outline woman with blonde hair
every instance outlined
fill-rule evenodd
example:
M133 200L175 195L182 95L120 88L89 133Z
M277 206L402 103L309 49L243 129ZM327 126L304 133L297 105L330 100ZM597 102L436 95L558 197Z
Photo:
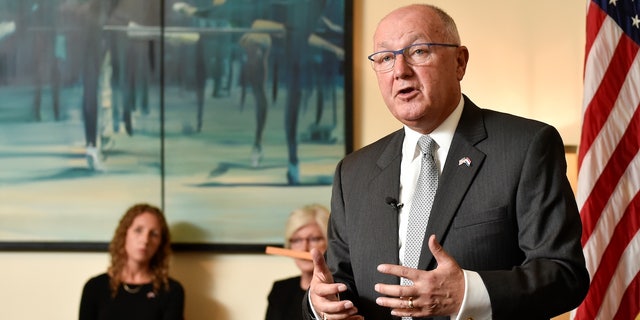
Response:
M136 204L128 209L119 222L109 246L111 262L107 272L91 278L83 287L79 320L112 319L143 319L182 320L184 312L184 291L181 284L169 276L169 261L171 254L169 229L163 213L159 208L148 204Z
M326 251L327 243L327 230L329 215L329 210L324 206L317 204L311 204L297 209L290 213L285 229L285 248L298 251L309 251L313 248L317 248L322 252ZM313 264L311 260L295 259L295 263L302 273L298 276L274 282L268 297L268 307L265 320L283 320L302 319L302 299L310 284L313 273Z

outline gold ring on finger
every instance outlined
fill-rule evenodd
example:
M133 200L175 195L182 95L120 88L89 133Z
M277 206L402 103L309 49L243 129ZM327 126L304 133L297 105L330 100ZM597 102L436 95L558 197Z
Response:
M408 300L408 307L409 309L413 309L414 307L413 302L412 298L413 300L413 297L409 297Z

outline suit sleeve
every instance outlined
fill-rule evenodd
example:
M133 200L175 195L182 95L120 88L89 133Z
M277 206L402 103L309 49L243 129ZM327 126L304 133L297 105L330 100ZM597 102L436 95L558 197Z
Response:
M348 291L340 294L341 300L350 300L355 303L357 298L353 274L349 257L348 234L344 229L346 228L346 222L344 198L342 187L342 172L344 160L338 163L336 168L333 183L331 203L331 212L328 229L328 238L329 240L328 249L325 256L328 266L334 278L334 283L342 283L348 286ZM314 319L313 312L309 303L308 290L302 302L303 312L303 319L308 320Z
M345 279L353 279L346 270L338 270L338 266L349 266L348 254L349 251L347 243L341 238L340 231L341 226L344 226L345 212L343 197L341 190L342 189L341 176L341 171L344 159L337 164L333 182L331 204L331 213L328 228L328 238L330 242L328 245L328 250L325 254L325 260L328 260L327 255L331 255L332 259L327 261L329 268L332 273L334 278L334 282L338 282L345 283ZM304 320L315 320L314 313L309 301L309 291L307 291L302 302L302 316ZM342 300L346 299L351 300L352 294L347 292L340 295ZM353 285L349 286L349 290L354 289ZM353 284L353 281L348 282Z
M566 175L566 164L563 142L557 131L549 126L544 126L534 136L527 148L515 198L515 206L518 234L518 246L524 254L523 263L509 270L499 271L480 271L479 273L487 288L491 301L493 315L495 319L549 318L553 315L562 313L579 305L588 290L589 276L586 269L580 241L581 233L581 222L574 196Z
M327 261L336 283L345 283L350 291L341 295L342 299L353 300L349 292L353 292L355 288L351 263L349 258L350 253L348 236L350 235L344 230L347 225L343 189L342 172L343 160L337 166L332 190L331 205L331 213L330 222L328 228L328 238L330 242L328 246L327 255L331 257Z

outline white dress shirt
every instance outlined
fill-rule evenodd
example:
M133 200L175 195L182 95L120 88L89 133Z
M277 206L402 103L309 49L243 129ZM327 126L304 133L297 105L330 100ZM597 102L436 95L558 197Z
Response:
M403 204L399 211L399 259L402 264L404 257L408 218L421 166L420 150L417 143L422 134L404 126L405 136L402 148L402 156L400 176L400 189L399 202ZM463 319L491 319L491 309L489 296L482 280L477 272L463 270L465 279L465 293L461 307L457 314L451 315L452 319L458 320ZM435 159L440 174L442 173L455 131L462 113L465 101L461 97L457 107L447 119L429 135L437 143Z

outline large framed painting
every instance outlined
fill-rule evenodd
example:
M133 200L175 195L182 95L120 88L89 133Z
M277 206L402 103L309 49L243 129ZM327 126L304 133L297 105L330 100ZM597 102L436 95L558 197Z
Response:
M255 251L283 243L284 224L290 211L305 204L318 203L328 207L334 170L339 160L351 150L351 23L352 5L350 0L164 0L0 0L0 250L105 250L121 215L134 203L147 202L163 208L169 223L175 248L187 250Z

